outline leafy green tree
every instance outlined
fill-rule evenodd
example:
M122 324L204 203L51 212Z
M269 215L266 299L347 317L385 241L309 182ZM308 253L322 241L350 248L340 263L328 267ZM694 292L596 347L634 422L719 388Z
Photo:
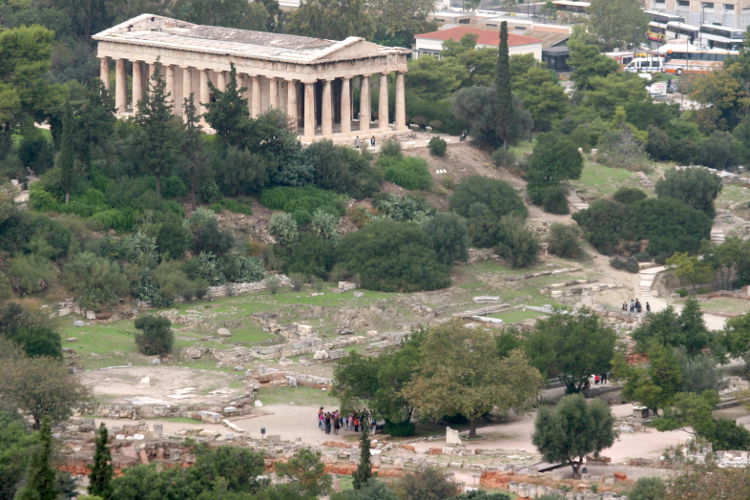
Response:
M26 424L13 410L2 410L0 414L0 498L7 499L13 499L27 467L31 451L36 440L34 435L28 431ZM0 347L4 347L0 342Z
M331 475L324 473L324 465L320 459L321 455L319 451L315 452L305 447L294 454L287 463L281 462L276 463L276 471L278 475L292 481L300 496L305 497L312 497L316 498L327 493L331 486L332 482Z
M461 88L455 95L453 100L452 111L455 118L469 125L469 131L471 136L482 145L489 146L496 148L502 145L502 141L498 133L498 123L497 92L495 86L478 86ZM515 95L512 99L513 110L512 114L513 118L510 122L504 122L505 131L511 144L523 138L527 138L533 126L533 121L530 114L523 108L521 102Z
M163 356L171 353L174 341L174 334L171 328L171 321L166 318L157 316L144 316L134 320L134 326L142 332L136 334L135 340L139 350L142 354Z
M422 98L433 100L439 100L449 97L462 86L463 82L469 78L469 71L456 58L446 57L439 58L431 56L423 56L408 62L407 84L410 92Z
M592 43L582 34L580 29L576 27L568 43L570 50L570 55L567 62L573 69L571 76L571 80L576 84L577 91L584 91L591 88L591 78L598 76L605 76L616 72L618 68L618 64L615 60L604 55L596 44Z
M702 211L711 218L715 216L714 202L722 188L722 181L715 173L703 168L687 168L685 169L671 169L666 173L664 178L659 180L656 185L656 192L659 197L671 197L679 200L691 207Z
M624 186L619 188L612 196L613 199L619 203L628 204L644 200L648 197L643 191L637 188L627 187Z
M286 28L290 33L335 40L342 40L349 36L358 36L367 39L371 39L375 33L376 29L375 17L368 14L368 4L363 0L310 0L303 3L289 18Z
M209 489L219 477L226 482L227 491L256 493L268 484L268 480L261 477L265 469L263 453L258 451L230 446L221 446L213 449L205 445L197 448L196 461L190 472L191 480L199 484L204 490Z
M314 234L308 233L303 234L300 239L291 243L289 247L275 248L283 260L285 273L290 274L296 273L306 276L317 276L325 279L335 264L335 255L336 249L332 242Z
M671 405L675 395L679 393L682 383L682 375L679 363L673 352L672 348L655 343L652 343L647 351L649 359L647 365L630 366L623 356L614 356L612 372L615 378L626 381L623 390L623 397L629 400L637 401L657 414L659 409L667 408Z
M41 421L41 428L38 435L39 441L37 448L31 458L27 473L28 478L27 483L18 493L16 497L19 500L56 500L59 492L56 477L55 471L52 465L53 455L53 446L50 419L46 417Z
M476 427L479 419L494 408L506 411L513 409L521 411L527 408L535 399L541 383L541 377L537 370L529 365L524 355L519 351L515 351L505 358L499 359L496 352L493 339L482 332L470 329L455 321L428 330L420 348L421 358L419 370L409 386L401 391L412 403L419 414L436 419L446 415L464 415L470 422L470 437L476 437Z
M605 402L601 400L594 400L589 404L581 394L564 396L554 408L544 406L539 409L535 422L535 428L532 440L546 461L568 463L571 467L575 477L579 477L579 471L587 454L600 452L614 443L616 432L613 427L615 418Z
M235 64L231 64L229 78L226 84L226 89L222 92L211 83L209 84L211 92L214 97L213 101L205 104L207 111L205 115L206 120L216 132L227 144L237 147L243 147L245 143L247 130L250 121L248 102L243 93L248 89L238 84ZM189 126L190 120L185 122Z
M663 479L656 477L643 477L638 479L633 487L628 492L628 498L631 500L661 500L666 498L666 487Z
M468 234L465 219L454 213L438 213L424 224L424 231L427 237L428 245L435 250L438 259L442 264L450 265L458 261L466 261L468 257L467 249L469 242Z
M666 260L666 264L672 267L672 271L680 280L683 285L690 285L695 293L699 284L706 283L714 277L714 272L710 264L701 260L696 256L690 256L684 252L676 252L673 256Z
M139 127L137 147L137 155L142 169L155 177L157 194L161 195L161 181L171 173L173 165L178 163L178 153L181 140L181 126L178 120L173 114L168 100L171 94L166 90L166 83L160 72L160 66L157 62L157 69L151 79L148 91L137 105L135 120Z
M397 495L402 499L417 500L423 500L444 499L453 498L460 489L460 485L449 478L448 474L441 470L433 467L424 467L416 470L405 475L396 482L393 487Z
M349 147L334 145L329 139L315 142L304 150L303 161L312 166L314 184L321 188L348 194L359 199L370 196L378 191L382 180L379 171L372 168L365 157Z
M283 213L277 213L272 216L269 222L269 232L277 241L281 246L290 245L299 239L299 232L297 223L291 214L285 212Z
M491 493L483 490L472 490L474 491L469 491L452 498L451 500L512 500L508 494L496 492ZM543 497L536 497L544 500L545 500ZM552 500L550 499L545 499L548 500Z
M220 228L215 214L211 210L201 207L192 212L188 221L188 226L192 234L193 244L193 248L196 253L210 253L217 256L221 256L229 252L232 247L234 240L233 235L227 230Z
M63 422L70 416L74 407L87 401L89 392L67 368L63 363L55 359L43 356L31 358L21 357L5 360L4 365L4 375L0 379L0 404L19 409L33 418L33 429L39 430L43 417L48 417L51 423Z
M589 15L588 30L595 39L607 50L611 50L615 48L626 48L639 45L644 39L649 19L638 0L620 0L616 1L600 0L593 0L588 11Z
M564 382L568 393L580 392L591 374L606 373L610 368L610 361L613 355L616 338L615 332L604 324L598 316L586 310L573 314L556 313L547 318L538 320L534 329L526 338L524 349L528 356L531 364L540 370L547 379L557 378Z
M520 268L527 267L536 262L537 260L540 247L539 242L535 234L523 224L522 220L517 217L506 215L501 218L497 227L498 242L495 248L496 253L501 257L506 260L515 268Z
M547 240L548 249L551 254L565 258L571 258L576 259L586 255L579 241L580 235L580 230L573 225L568 225L561 223L553 223L550 227L550 231Z
M417 224L382 220L367 225L358 231L345 235L339 244L337 262L353 276L359 276L362 288L387 291L411 291L439 289L450 284L449 267L439 262L435 251L428 246L427 238L423 231Z
M27 356L47 356L57 359L62 359L62 349L60 335L53 329L49 320L40 312L25 308L16 302L8 302L0 307L0 337L4 337L20 346Z
M436 8L431 0L374 0L368 3L369 10L368 15L376 17L377 21L375 39L380 44L408 47L413 41L415 34L430 31L436 28L436 23L428 18Z
M727 319L722 334L721 343L726 352L732 357L742 357L747 360L750 349L750 313L746 313L742 315Z
M711 498L717 500L730 500L750 496L750 484L747 477L746 471L741 468L721 468L713 464L707 465L698 465L688 468L678 476L668 480L665 498L671 499L700 500Z
M89 494L99 496L106 500L112 497L112 488L111 483L113 476L113 470L111 454L108 445L108 433L105 424L101 423L96 434L94 460L89 477L89 485L88 490Z
M372 469L371 458L369 432L370 424L368 416L364 415L361 420L360 453L360 459L356 469L352 475L353 479L353 486L355 490L360 490L374 477Z
M528 111L534 121L534 129L538 131L549 130L555 120L561 118L569 107L569 100L555 73L539 64L534 64L523 73L512 76L512 85L515 95L520 99L524 109ZM519 56L512 56L512 60Z
M506 21L502 21L500 27L499 53L498 62L496 83L497 99L497 133L502 142L503 147L507 149L511 139L510 126L509 124L514 120L511 84L510 63L508 43L508 27Z
M109 308L116 304L128 291L128 281L126 276L122 271L119 264L104 257L100 257L90 252L81 252L70 258L65 265L64 269L63 280L67 288L76 294L78 303L83 307L95 310L101 310Z
M678 316L670 305L662 311L649 314L641 326L634 331L631 336L637 343L638 348L642 353L648 348L650 343L654 341L660 344L672 347L684 347L691 356L697 354L712 343L712 335L705 325L698 301L690 297L686 302L681 312Z
M359 489L346 490L336 493L331 496L332 500L398 500L398 497L381 481L370 479L366 484Z
M577 147L567 138L557 134L540 134L537 139L530 161L530 166L527 176L528 185L527 189L533 202L540 205L543 200L544 188L558 185L564 180L580 178L583 166L583 159Z
M484 205L492 216L498 218L508 214L524 217L527 215L527 210L522 200L511 185L501 180L474 175L463 178L456 188L450 199L449 208L464 217L471 218L476 203Z

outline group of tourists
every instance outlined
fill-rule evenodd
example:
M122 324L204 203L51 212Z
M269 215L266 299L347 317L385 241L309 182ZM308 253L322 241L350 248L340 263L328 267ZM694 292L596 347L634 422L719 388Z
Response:
M644 308L637 297L629 301L624 302L622 306L622 312L636 313L638 314L642 312ZM652 311L650 305L647 301L645 304L645 310L647 313Z
M360 432L370 419L366 413L358 414L352 411L351 415L345 416L337 409L332 412L328 412L324 411L324 407L320 407L318 413L318 427L327 434L338 435L341 428L356 432Z
M587 390L590 389L591 382L593 381L594 385L603 385L607 384L609 376L607 372L601 374L597 374L589 376L584 385L583 390Z

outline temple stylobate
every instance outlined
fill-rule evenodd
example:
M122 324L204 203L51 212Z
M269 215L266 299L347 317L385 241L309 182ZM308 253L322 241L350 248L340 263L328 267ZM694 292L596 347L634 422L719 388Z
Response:
M201 113L211 98L209 81L221 91L227 86L231 63L236 67L238 86L245 87L250 115L255 116L274 108L283 110L306 142L340 136L395 132L406 129L405 102L405 75L409 49L380 46L355 36L337 41L291 35L198 25L157 15L143 14L92 36L98 43L101 80L109 89L111 64L115 66L114 90L117 113L122 116L130 115L147 90L149 78L157 70L162 72L176 114L182 113L181 102L192 93ZM395 100L393 123L389 121L389 77L395 73ZM377 92L377 114L373 116L371 96Z

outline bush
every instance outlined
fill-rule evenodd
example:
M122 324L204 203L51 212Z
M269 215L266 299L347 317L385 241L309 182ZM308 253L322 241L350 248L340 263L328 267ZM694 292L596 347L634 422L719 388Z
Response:
M450 209L467 218L472 218L471 213L476 210L475 204L485 205L487 213L498 218L511 213L516 216L526 218L527 210L521 198L512 186L506 182L477 175L464 178L457 186L450 200Z
M627 187L621 187L614 193L613 198L614 200L620 203L629 204L644 200L647 198L647 195L641 190L637 188Z
M89 220L93 222L98 229L102 231L106 231L112 229L119 232L124 232L130 230L133 225L133 221L132 214L126 213L119 209L110 208L96 213L90 216Z
M14 288L19 295L25 295L37 293L47 289L55 274L55 270L48 260L38 255L33 254L31 255L19 255L13 258L11 261L8 273Z
M627 494L627 498L630 500L661 500L667 497L666 493L666 489L663 479L656 477L647 477L643 478L639 478L631 490Z
M281 285L281 280L275 275L271 275L273 276L268 277L266 281L267 288L272 295L276 294L280 291Z
M498 227L499 241L495 250L498 255L509 262L513 268L518 268L526 267L536 262L540 246L538 240L534 234L524 225L522 221L512 216L506 216L502 218Z
M425 190L430 188L432 184L432 178L427 166L426 161L420 158L412 157L405 157L381 156L376 164L383 169L385 179L409 190Z
M291 283L293 291L300 291L308 280L306 275L299 273L291 273L289 276Z
M119 264L103 257L98 256L91 252L82 252L69 259L64 268L63 279L64 283L68 289L77 294L77 301L82 307L97 311L114 306L128 291L128 282L127 278L120 268Z
M447 148L447 142L439 136L433 136L428 143L428 148L430 152L433 156L441 157L445 155Z
M638 273L640 269L638 262L634 257L628 257L626 258L617 256L610 259L610 264L613 268L627 271L633 273Z
M383 141L380 148L380 155L382 156L401 157L402 155L400 142L396 139L388 139Z
M457 261L466 261L468 257L467 249L469 242L466 221L460 216L454 213L438 213L424 224L424 231L427 237L428 244L436 253L439 262L447 265L451 265Z
M379 190L382 180L379 171L371 167L367 157L346 146L335 146L331 141L323 140L314 143L305 149L303 153L303 162L312 166L314 181L315 185L325 190L331 190L341 193L345 193L358 199L370 196ZM316 206L307 210L311 214Z
M708 217L713 218L715 214L714 203L722 188L722 181L716 174L704 168L693 167L684 169L672 169L666 172L665 177L657 182L655 189L659 198L668 197L674 198L695 209L703 211Z
M567 225L560 223L553 223L550 228L550 232L547 238L548 248L549 252L554 255L565 258L579 258L583 256L583 250L579 241L580 231L575 225Z
M166 307L171 306L175 298L182 297L186 300L190 300L197 295L201 295L198 291L199 285L190 280L186 274L181 268L180 263L175 261L166 261L159 264L152 273L152 277L154 282L158 287L160 294L152 300L152 305L160 307ZM201 280L203 287L207 286L206 282Z
M256 282L262 280L265 276L263 262L256 257L251 257L236 255L226 255L219 258L219 266L226 279L231 282Z
M252 215L252 204L249 198L243 198L241 197L236 199L228 198L223 198L220 200L211 204L210 207L214 212L219 213L224 210L247 215Z
M320 236L308 233L306 233L282 255L284 266L284 271L290 274L294 273L301 274L308 276L314 275L326 279L334 264L335 260L335 249L331 241Z
M543 188L542 193L542 207L545 212L555 214L569 214L569 209L567 197L568 187L561 185L556 185Z
M223 255L229 251L233 244L233 238L232 234L220 228L215 215L211 210L204 208L197 208L191 215L188 221L188 225L192 235L193 243L193 247L196 253L211 253L218 256Z
M338 216L333 215L318 208L313 214L312 220L310 224L310 231L326 239L336 241L339 237L337 230L339 220Z
M435 251L428 246L426 235L417 224L383 220L371 223L356 232L350 233L343 237L338 249L338 261L350 274L359 276L362 288L386 291L403 291L407 292L436 289L448 286L450 282L449 267L439 262Z
M292 215L288 213L278 213L271 216L269 223L269 232L276 240L279 244L284 246L289 245L298 239L299 233L297 223Z
M425 220L435 211L424 198L414 195L409 195L401 196L394 193L380 193L372 199L373 207L377 209L380 215L384 216L396 221L416 221Z
M495 150L492 155L492 160L496 167L507 167L514 168L517 164L517 158L514 152L510 150L503 147L500 147Z
M310 222L315 211L319 209L336 216L344 215L344 201L341 196L329 191L312 186L296 187L285 186L264 190L261 194L260 201L263 206L276 210L282 210L293 215L298 224L306 224Z
M392 422L386 419L384 427L384 433L389 435L393 437L404 437L413 436L415 433L415 424L409 421L403 422Z
M157 316L144 316L135 320L134 326L142 332L135 335L135 341L140 352L145 355L156 355L163 356L171 353L174 341L174 335L171 329L171 321L166 318Z

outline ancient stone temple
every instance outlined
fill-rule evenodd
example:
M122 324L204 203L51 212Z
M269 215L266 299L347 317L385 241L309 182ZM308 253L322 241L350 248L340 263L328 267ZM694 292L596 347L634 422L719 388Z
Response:
M148 90L149 77L158 69L162 72L176 114L182 113L182 100L192 93L201 114L206 108L201 104L211 101L209 81L221 91L229 80L230 64L235 64L239 86L245 87L250 115L256 116L273 108L283 109L306 143L319 139L401 131L406 129L405 104L405 77L408 49L380 46L355 36L338 41L299 36L199 25L161 16L143 14L92 36L98 43L97 55L100 60L102 81L109 89L111 64L115 66L115 104L119 115L126 116L134 111L138 102ZM393 124L389 115L389 77L392 73L395 91ZM371 96L377 92L377 112L373 113Z

